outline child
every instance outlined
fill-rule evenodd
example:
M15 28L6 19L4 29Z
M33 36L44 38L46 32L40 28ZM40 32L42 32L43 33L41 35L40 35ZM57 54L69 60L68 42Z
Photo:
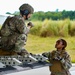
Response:
M49 66L50 72L51 70L51 75L71 75L69 71L69 70L71 67L72 66L70 57L68 53L67 53L65 49L67 45L67 42L63 39L59 39L58 41L57 39L55 46L56 50L55 50L51 52L47 52L46 54L46 52L42 54L43 56L48 57L49 61L52 65L53 66Z

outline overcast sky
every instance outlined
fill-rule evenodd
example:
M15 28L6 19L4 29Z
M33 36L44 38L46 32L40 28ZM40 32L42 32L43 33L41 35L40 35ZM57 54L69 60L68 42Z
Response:
M18 11L19 6L25 3L28 3L33 6L35 11L46 11L44 12L49 11L56 11L54 10L59 9L59 11L66 10L73 10L74 12L75 8L75 0L1 0L0 3L0 15L2 15L6 13L6 12L10 12L13 13L13 12Z

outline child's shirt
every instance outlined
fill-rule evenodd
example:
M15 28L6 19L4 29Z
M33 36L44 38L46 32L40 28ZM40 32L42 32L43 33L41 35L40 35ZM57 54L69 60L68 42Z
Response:
M57 73L63 73L60 75L71 75L67 73L69 73L69 70L72 66L70 56L65 50L63 50L60 52L56 50L53 50L55 51L43 53L44 56L48 57L49 62L53 65L51 66L49 66L49 68L51 72L56 74ZM65 74L66 73L68 74Z

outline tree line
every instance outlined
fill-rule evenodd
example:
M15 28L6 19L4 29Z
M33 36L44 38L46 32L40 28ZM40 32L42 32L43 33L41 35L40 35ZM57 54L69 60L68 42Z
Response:
M67 18L71 19L69 20L74 20L75 18L75 11L70 11L62 10L64 11L56 12L50 12L52 11L44 12L42 11L36 12L32 15L31 20L41 20L42 21L46 19L59 20L63 20Z

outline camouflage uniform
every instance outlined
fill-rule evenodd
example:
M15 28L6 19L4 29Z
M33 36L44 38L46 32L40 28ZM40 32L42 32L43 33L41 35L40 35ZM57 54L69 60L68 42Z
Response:
M42 54L43 56L48 57L49 61L49 62L53 65L49 67L50 71L51 71L51 75L71 75L69 71L69 70L71 67L72 66L70 57L66 51L64 50L63 50L60 52L59 53L56 49L56 52L55 50L51 52L46 52Z
M27 28L25 24L24 20L28 19L30 16L27 15L34 13L33 12L34 10L32 6L28 4L24 4L20 6L19 11L20 9L20 15L22 16L18 16L8 17L4 23L2 27L0 33L1 31L1 43L0 41L2 50L15 51L17 52L18 50L18 52L23 51L25 51L24 46L26 43L27 37L28 31L29 33L30 28ZM32 26L32 23L30 23L28 24Z
M23 49L24 46L26 42L27 37L26 39L27 32L27 28L24 21L21 16L15 16L13 17L9 17L8 22L3 24L6 24L2 26L4 27L1 28L1 39L2 49L7 50L13 50L18 51L22 49Z

